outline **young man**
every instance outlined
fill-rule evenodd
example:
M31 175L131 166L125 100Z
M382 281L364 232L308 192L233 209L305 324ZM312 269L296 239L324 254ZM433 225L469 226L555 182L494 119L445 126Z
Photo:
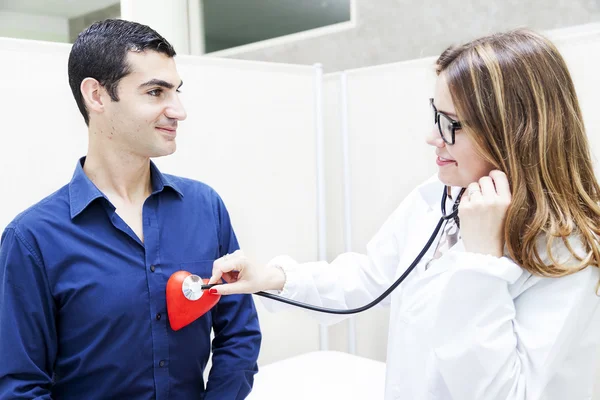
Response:
M223 297L211 311L181 330L173 331L168 322L165 295L166 280L179 269L209 278L214 260L239 248L226 208L217 193L202 183L161 173L149 159L174 153L178 123L187 117L177 94L182 83L175 66L173 46L148 26L121 20L108 20L96 23L80 34L69 56L69 82L79 108L89 128L88 155L79 160L70 183L15 218L4 231L0 247L0 393L0 398L73 399L196 399L213 400L244 399L251 390L261 338L256 311L251 296ZM212 366L206 388L202 378L211 350L211 327L215 334L212 344Z

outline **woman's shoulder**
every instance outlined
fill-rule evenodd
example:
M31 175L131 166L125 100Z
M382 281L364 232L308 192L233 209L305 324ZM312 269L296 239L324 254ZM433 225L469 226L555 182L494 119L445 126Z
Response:
M583 238L580 232L575 231L567 237L557 237L546 235L540 235L537 240L536 248L541 260L544 265L567 269L574 273L583 269L583 265L590 255L590 250L586 248Z
M553 288L554 296L565 290L573 295L580 294L587 298L595 298L600 278L600 269L595 265L587 265L584 261L589 255L589 251L585 248L584 243L579 234L574 233L565 238L540 235L537 240L536 249L542 263L547 266L547 274L535 274L525 270L521 279L512 289L518 293L528 292L533 289ZM559 269L566 271L560 276L545 276Z

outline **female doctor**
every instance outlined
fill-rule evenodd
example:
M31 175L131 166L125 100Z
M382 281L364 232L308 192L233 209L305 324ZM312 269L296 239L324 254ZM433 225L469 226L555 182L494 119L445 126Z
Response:
M434 148L439 174L415 189L401 204L367 246L367 254L342 254L330 264L323 262L297 264L287 256L276 258L266 266L251 263L240 251L215 261L211 283L223 279L230 284L216 286L211 290L224 295L279 289L281 296L321 306L346 309L362 306L380 295L409 265L421 249L440 218L439 196L446 190L455 201L461 188L466 188L458 209L459 220L448 219L428 252L404 282L385 300L391 307L385 399L439 399L582 400L591 398L600 338L600 298L596 293L599 281L600 188L593 174L590 152L572 80L560 53L547 39L531 31L519 30L485 37L444 51L436 62L437 81L431 105L435 124L426 141Z

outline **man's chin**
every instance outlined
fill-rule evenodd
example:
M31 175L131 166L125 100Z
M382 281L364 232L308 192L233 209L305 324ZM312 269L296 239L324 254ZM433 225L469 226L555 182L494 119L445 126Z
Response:
M176 152L176 146L173 142L171 147L170 145L170 148L158 149L155 151L151 153L150 158L158 158L168 156Z

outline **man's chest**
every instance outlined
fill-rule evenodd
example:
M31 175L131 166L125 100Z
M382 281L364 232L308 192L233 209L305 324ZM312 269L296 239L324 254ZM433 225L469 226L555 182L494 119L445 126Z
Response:
M110 313L126 304L145 303L149 301L163 302L165 285L172 273L182 269L203 276L210 276L213 261L219 256L220 246L216 221L207 213L190 214L183 218L179 211L172 208L167 213L153 207L140 213L130 213L129 218L116 214L96 215L92 218L78 220L74 224L54 234L60 237L52 240L53 246L42 252L52 292L59 308L75 304L79 307L106 308L99 313ZM144 238L143 243L132 236L131 232L141 228ZM125 219L136 223L126 223Z

